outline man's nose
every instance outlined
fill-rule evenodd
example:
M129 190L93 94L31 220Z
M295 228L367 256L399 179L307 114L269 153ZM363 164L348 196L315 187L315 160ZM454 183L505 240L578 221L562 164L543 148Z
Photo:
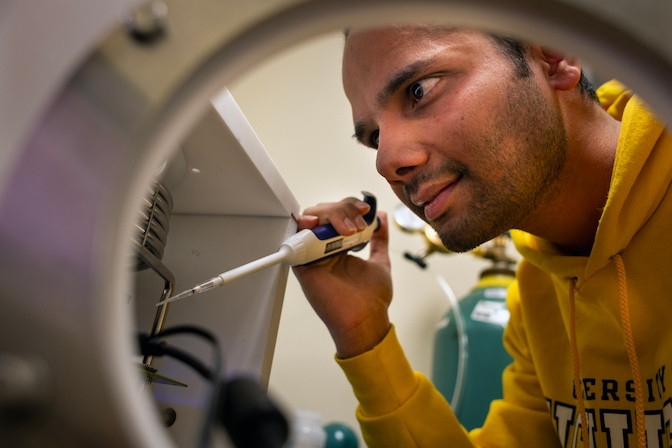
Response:
M377 152L376 165L377 170L389 183L394 184L402 183L413 175L419 166L425 164L429 156L422 144L417 130L410 126L395 121L382 124L379 128L379 139Z

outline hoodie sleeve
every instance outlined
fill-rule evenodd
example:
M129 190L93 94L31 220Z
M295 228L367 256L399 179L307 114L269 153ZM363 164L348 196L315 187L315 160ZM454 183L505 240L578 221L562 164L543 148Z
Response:
M463 448L483 446L507 448L513 446L538 446L551 447L558 446L559 440L551 421L547 407L526 347L525 334L519 309L517 289L515 282L510 295L511 319L506 334L506 346L514 357L514 362L504 373L504 398L493 402L484 426L468 433L461 425L448 403L427 377L418 372L413 371L398 341L393 327L384 340L372 350L356 357L347 359L336 359L352 386L359 403L357 415L365 442L369 448L434 448L449 445L454 448Z
M394 326L385 339L372 350L353 358L337 360L351 384L359 403L357 415L365 442L369 448L390 448L394 447L415 448L434 448L446 445L447 440L451 442L451 446L457 448L474 446L469 440L467 433L457 420L448 403L425 376L412 370L397 339Z

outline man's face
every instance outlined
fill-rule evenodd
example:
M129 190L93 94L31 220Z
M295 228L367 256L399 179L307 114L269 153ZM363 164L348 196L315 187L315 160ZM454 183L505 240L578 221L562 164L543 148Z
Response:
M455 251L466 251L510 229L534 226L535 209L543 198L553 194L553 188L565 162L566 134L551 89L543 80L538 67L532 65L532 77L518 78L513 62L484 34L463 30L432 32L418 28L386 28L353 32L347 37L343 63L343 81L346 94L351 103L356 137L364 144L377 149L377 169L388 181L399 198L411 209L435 228L448 248Z

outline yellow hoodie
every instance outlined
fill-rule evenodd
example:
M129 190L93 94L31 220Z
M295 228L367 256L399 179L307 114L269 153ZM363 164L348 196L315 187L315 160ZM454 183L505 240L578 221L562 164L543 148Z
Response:
M392 330L385 339L371 351L351 359L337 360L348 378L359 401L357 413L368 448L419 447L632 447L667 447L672 445L672 237L672 193L668 192L672 181L672 140L646 107L620 84L612 80L597 91L605 110L623 122L608 199L597 231L590 257L564 256L542 239L520 231L512 232L516 246L523 257L507 299L511 316L503 340L514 361L503 374L503 399L493 402L483 427L467 433L458 422L449 405L422 374L412 371ZM578 386L583 392L578 398L575 392Z

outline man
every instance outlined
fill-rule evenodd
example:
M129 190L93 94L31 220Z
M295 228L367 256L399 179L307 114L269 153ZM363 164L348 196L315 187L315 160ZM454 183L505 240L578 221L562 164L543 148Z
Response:
M672 246L667 236L672 200L668 192L672 176L672 140L646 107L619 83L609 82L598 91L599 103L583 77L579 61L539 45L526 45L475 31L425 26L400 26L352 31L347 35L343 63L343 83L352 108L357 140L377 150L377 168L403 202L435 228L448 248L462 252L511 229L523 258L507 301L511 316L503 341L514 360L503 375L504 399L493 402L483 428L466 433L446 402L423 375L412 371L398 343L387 313L392 296L386 219L372 240L369 260L343 255L317 265L294 269L308 299L329 330L336 346L336 355L360 403L357 414L368 447L436 447L669 446L672 440L672 389L665 374L672 359L670 306ZM350 197L339 202L307 208L299 222L301 229L329 222L344 235L365 227L361 216L369 206Z

